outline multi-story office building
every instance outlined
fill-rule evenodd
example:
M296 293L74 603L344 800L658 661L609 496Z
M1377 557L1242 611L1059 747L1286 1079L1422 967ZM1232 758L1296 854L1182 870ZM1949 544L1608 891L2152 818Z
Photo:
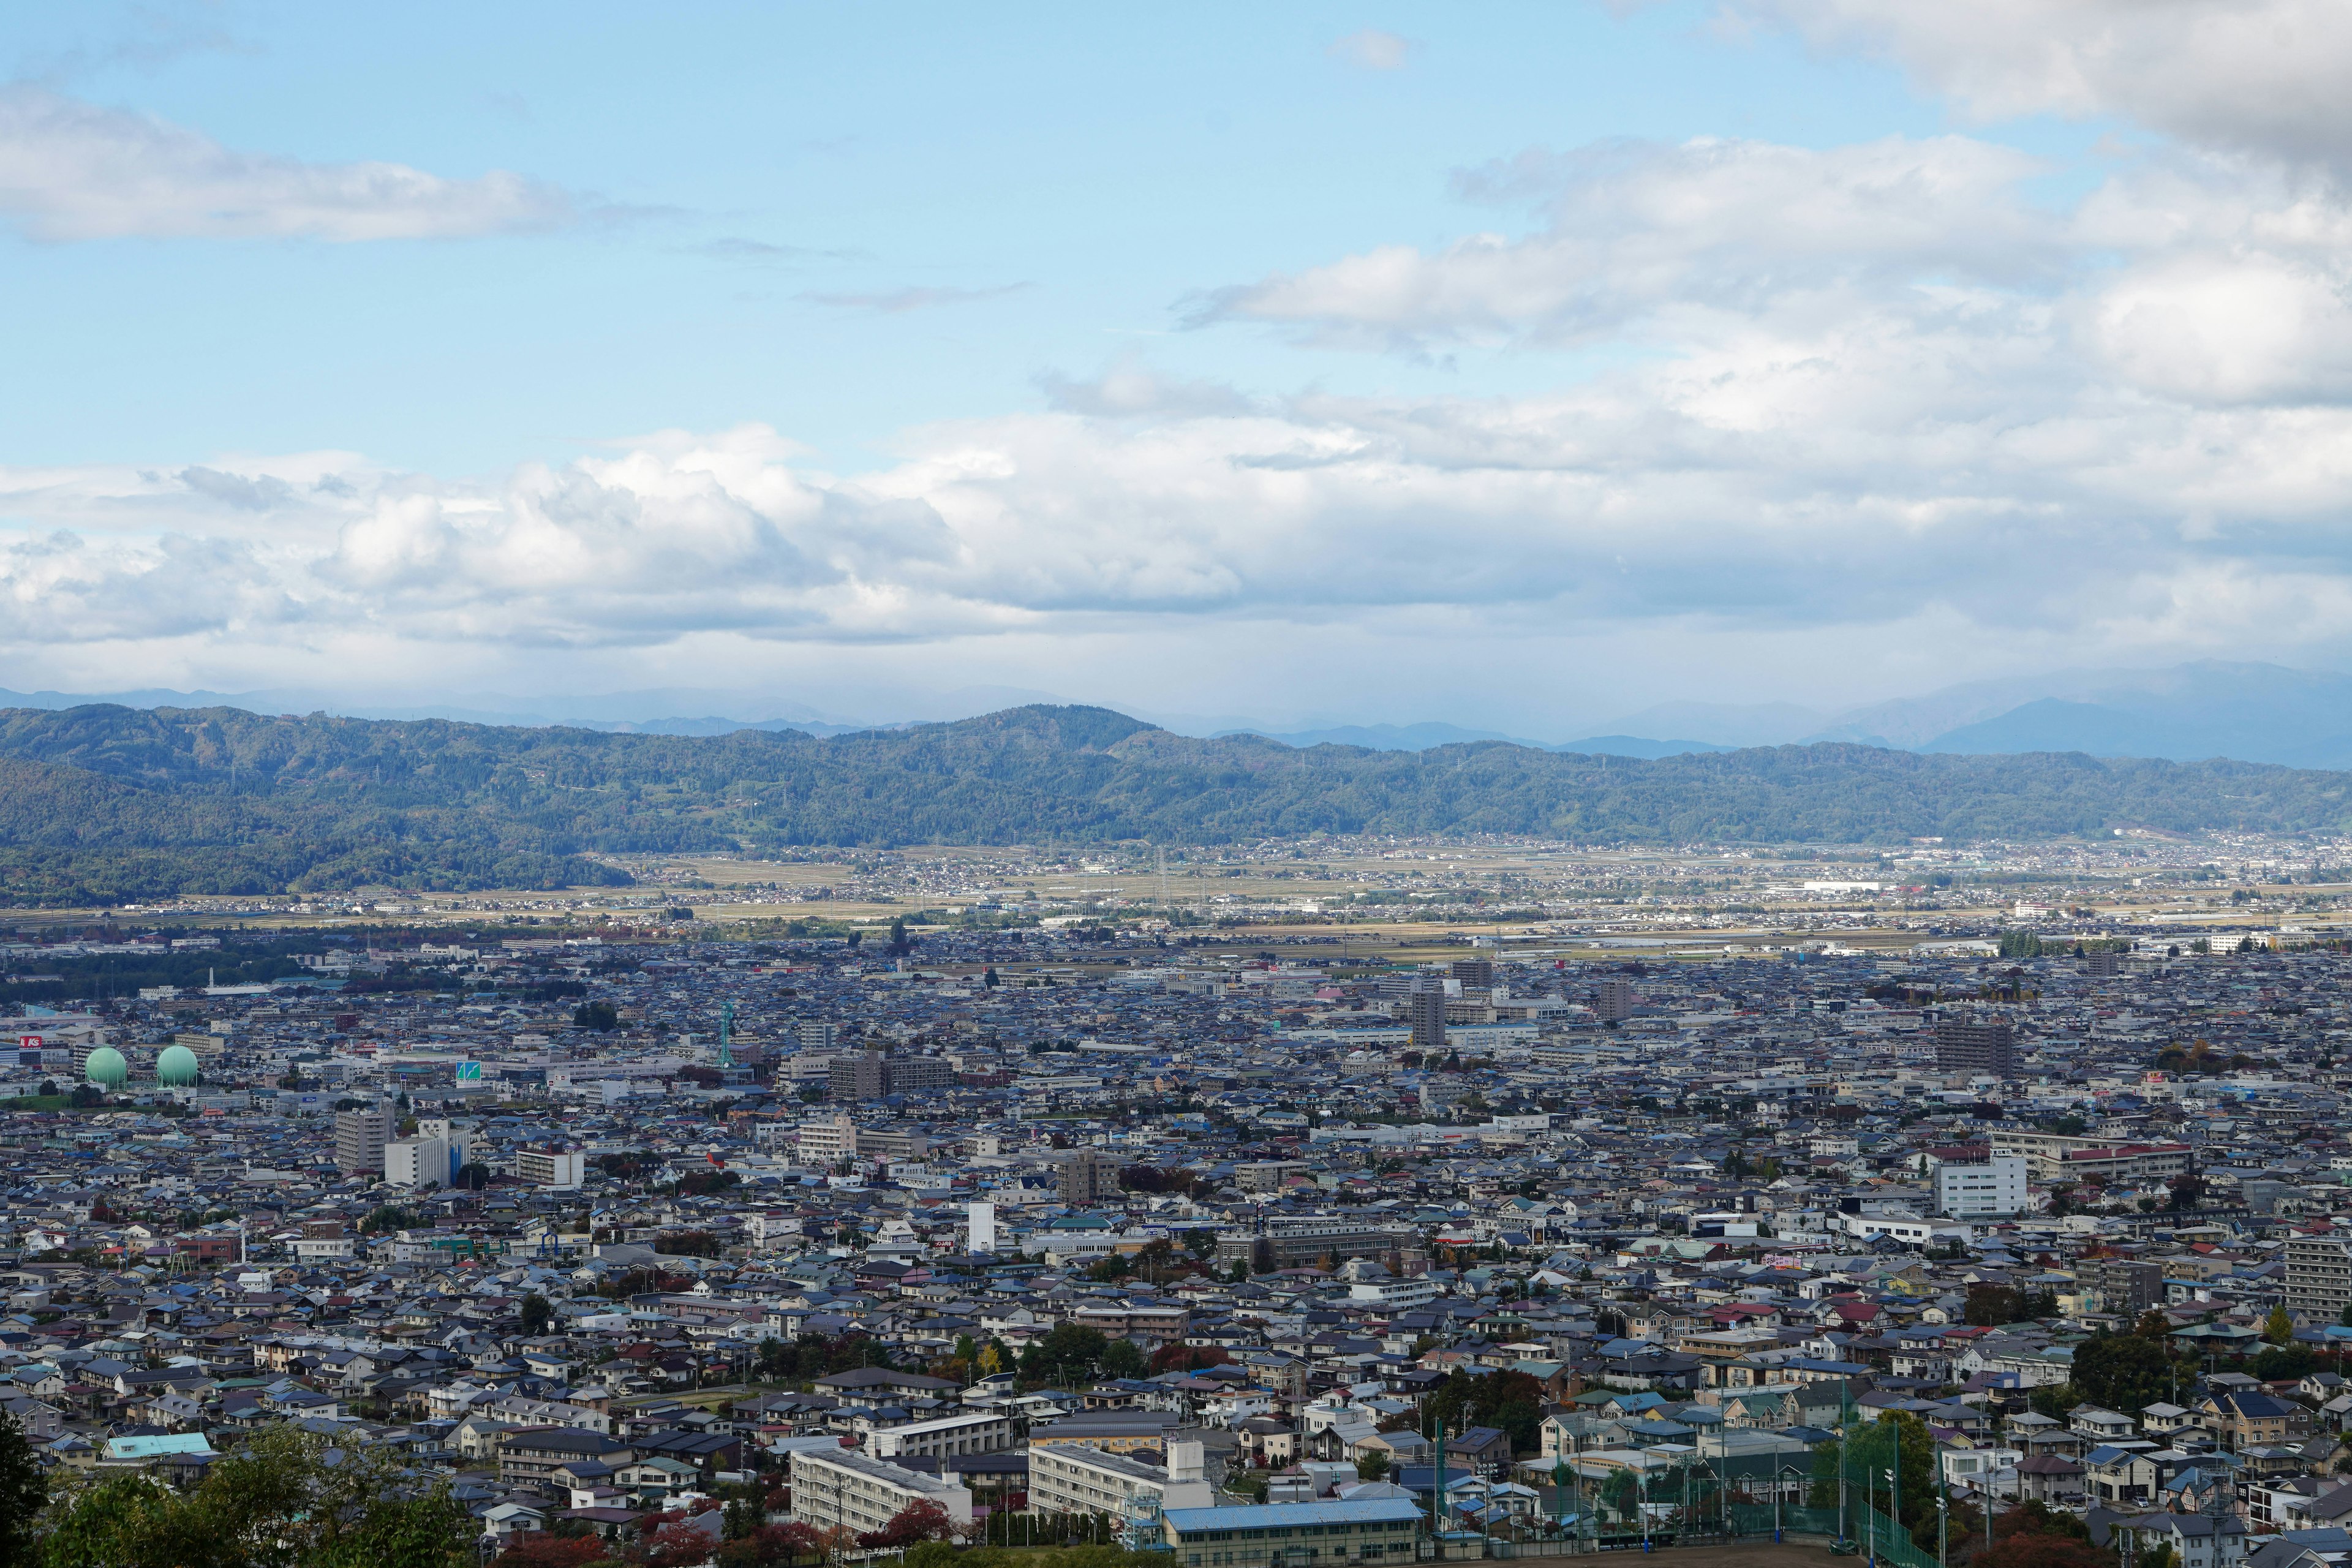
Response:
M925 1500L939 1504L956 1525L970 1525L973 1517L971 1494L966 1487L842 1447L795 1450L791 1456L792 1519L821 1530L838 1527L859 1532L877 1531L901 1510Z

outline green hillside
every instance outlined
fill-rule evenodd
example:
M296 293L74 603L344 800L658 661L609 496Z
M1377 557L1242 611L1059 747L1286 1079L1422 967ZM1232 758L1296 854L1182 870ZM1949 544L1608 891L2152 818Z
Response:
M0 893L15 903L119 901L187 893L246 893L388 883L441 889L625 882L596 853L752 850L784 847L1118 840L1210 844L1307 832L1496 833L1620 842L1894 842L1915 837L2035 838L2100 833L2121 824L2168 829L2338 830L2352 819L2347 774L2242 763L2094 759L2081 754L1930 755L1825 743L1642 760L1557 754L1490 741L1406 753L1325 745L1299 751L1257 737L1191 740L1102 709L1029 707L952 723L830 737L751 731L713 738L253 714L228 709L147 710L97 705L62 710L0 710Z

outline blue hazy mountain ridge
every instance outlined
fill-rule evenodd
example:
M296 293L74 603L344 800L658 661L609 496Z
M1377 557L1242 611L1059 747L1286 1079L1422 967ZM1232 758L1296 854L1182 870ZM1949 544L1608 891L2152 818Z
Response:
M1289 731L1243 726L1219 731L1210 738L1220 739L1250 734L1300 749L1324 744L1349 746L1381 752L1419 752L1444 745L1494 740L1539 750L1550 749L1543 743L1497 731L1468 729L1441 721L1424 721L1403 725L1393 724L1348 725Z
M1654 740L1633 735L1612 734L1580 738L1547 747L1555 752L1632 757L1654 760L1670 756L1737 750L1737 747L1694 740Z
M1627 734L1595 735L1556 743L1538 742L1495 731L1466 729L1437 721L1403 725L1389 724L1343 726L1295 731L1280 731L1245 727L1219 731L1215 738L1249 734L1301 749L1325 743L1381 752L1423 752L1444 745L1492 741L1559 753L1624 756L1649 759L1738 748L1702 741L1673 739L1659 740Z

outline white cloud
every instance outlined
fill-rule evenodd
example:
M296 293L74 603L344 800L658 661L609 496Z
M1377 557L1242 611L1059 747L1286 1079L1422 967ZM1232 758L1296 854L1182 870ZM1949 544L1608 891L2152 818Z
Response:
M1988 119L2045 112L2074 117L2117 115L2196 145L2347 169L2352 157L2352 9L2335 0L1731 0L1735 15L1791 25L1818 46L1873 52L1899 63L1919 84Z
M458 237L550 228L573 220L573 200L556 188L501 171L468 180L449 179L392 163L320 163L231 151L202 133L143 115L97 107L38 89L0 87L0 213L34 240L68 241L125 237L310 238L337 242Z
M1413 41L1390 32L1373 28L1366 28L1336 40L1328 50L1333 58L1359 68L1384 72L1403 69L1419 46Z
M812 302L884 314L900 314L915 310L982 301L1001 298L1029 288L1024 282L976 289L945 287L913 286L881 292L841 293L813 292L801 296Z
M1891 278L1934 273L1956 279L2015 280L2049 268L2056 237L2049 222L2017 201L2014 187L2041 166L2024 154L1964 137L1895 139L1827 152L1706 138L1678 145L1614 142L1564 154L1535 153L1464 177L1468 193L1540 197L1545 228L1523 238L1480 233L1434 253L1396 245L1207 296L1192 311L1193 324L1246 319L1301 326L1321 340L1378 343L1523 336L1553 342L1635 335L1660 313L1688 306L1768 312Z

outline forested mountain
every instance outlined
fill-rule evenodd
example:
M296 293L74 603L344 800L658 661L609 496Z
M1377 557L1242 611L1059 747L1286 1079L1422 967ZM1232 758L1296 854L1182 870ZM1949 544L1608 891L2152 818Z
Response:
M325 889L374 882L450 889L626 881L593 855L833 845L1147 840L1202 844L1306 832L1508 833L1601 841L1895 842L1916 836L2050 837L2137 825L2163 829L2336 830L2352 821L2348 774L2221 762L2103 761L2078 754L1927 755L1833 743L1642 759L1555 753L1494 741L1391 752L1325 744L1301 750L1254 736L1188 739L1100 708L1025 707L958 722L833 736L751 731L705 737L253 714L234 709L141 710L95 704L64 710L0 710L0 895L14 902L97 902L195 892Z

